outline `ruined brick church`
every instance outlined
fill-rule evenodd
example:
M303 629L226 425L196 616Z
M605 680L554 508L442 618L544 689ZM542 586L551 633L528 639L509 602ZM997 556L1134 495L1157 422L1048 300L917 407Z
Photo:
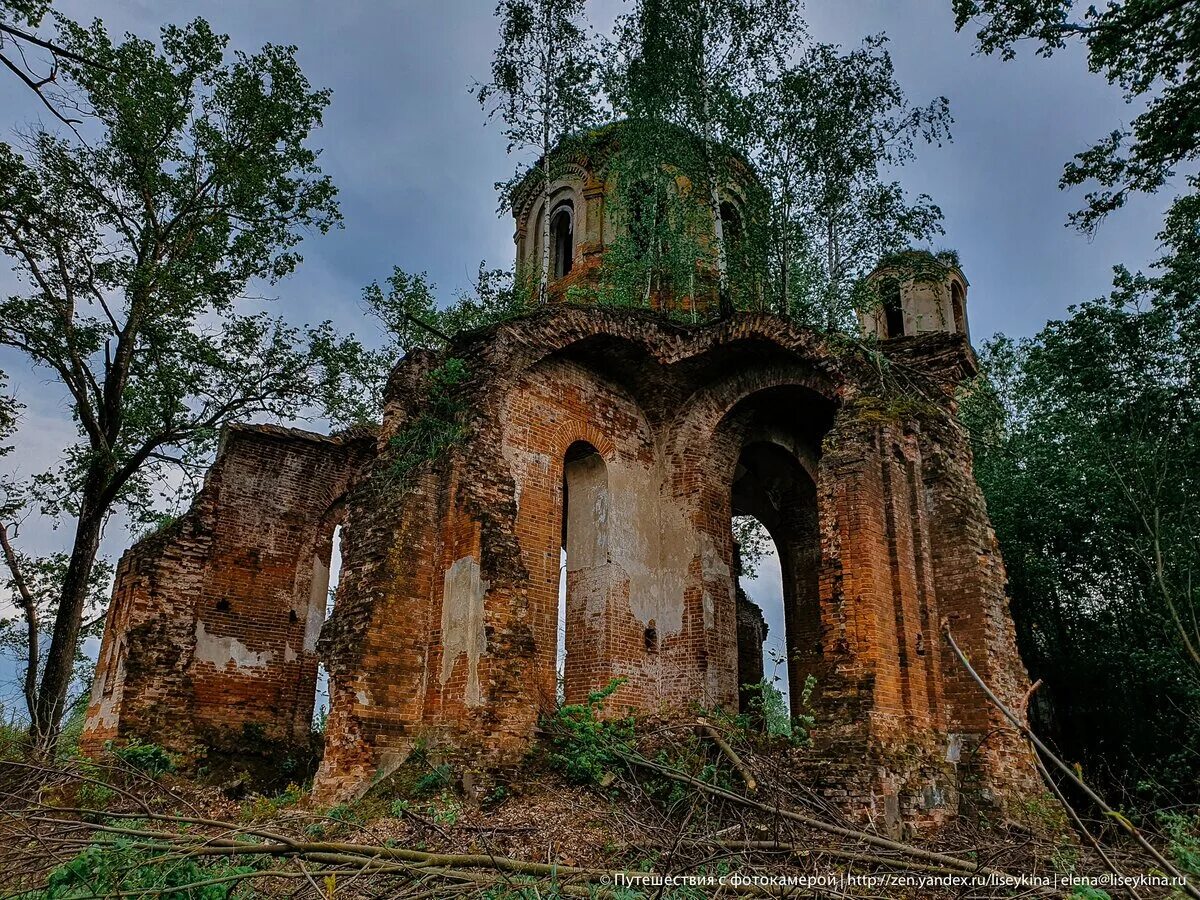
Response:
M527 315L456 337L447 350L410 352L391 372L380 426L330 436L259 424L229 427L202 491L179 521L129 548L120 562L85 727L85 748L139 737L194 756L202 746L237 750L251 734L281 743L308 741L320 662L329 672L329 711L314 791L323 800L352 797L401 764L417 742L447 748L486 767L517 763L535 739L539 717L558 703L559 604L565 604L565 697L570 703L617 678L626 679L608 703L654 716L695 716L696 707L738 709L740 685L762 673L762 614L738 594L732 516L753 515L767 528L779 553L791 691L815 675L813 748L796 757L815 787L855 816L919 824L940 822L969 802L1003 807L1037 786L1028 750L948 651L939 625L946 620L980 674L1003 699L1017 704L1027 687L1008 608L1003 564L972 469L968 438L954 417L956 389L976 368L967 333L967 281L953 263L932 277L874 275L891 285L877 311L860 316L868 350L821 336L766 312L715 318L712 297L656 295L659 308L692 309L696 323L658 311L564 302L595 277L622 227L609 205L616 186L599 152L574 153L549 191L519 191L514 206L518 266L539 264L550 232L551 300ZM460 365L455 440L406 469L397 465L397 447L436 412L430 390L450 360ZM727 233L743 210L754 177L744 166L720 204ZM342 567L332 607L327 603L334 532L339 532ZM560 597L560 565L565 552L565 596ZM904 388L889 395L887 373Z

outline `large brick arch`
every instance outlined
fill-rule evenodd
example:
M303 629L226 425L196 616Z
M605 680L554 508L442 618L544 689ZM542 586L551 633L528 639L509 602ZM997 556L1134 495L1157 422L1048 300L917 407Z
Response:
M528 577L524 586L533 633L535 706L544 712L553 711L560 552L566 527L564 497L568 450L581 444L594 448L603 461L605 476L605 549L603 555L568 573L568 654L578 648L568 663L568 699L576 703L614 678L625 677L631 682L621 691L621 700L635 705L652 700L657 678L656 662L644 646L646 629L655 627L657 615L640 602L648 592L645 574L657 565L657 529L648 526L658 518L654 430L638 403L625 387L565 353L557 353L528 368L506 394L502 415L502 452L514 480L517 512L513 526ZM594 524L577 514L573 523L576 538ZM492 598L490 616L505 617L504 603ZM585 646L588 660L579 659Z

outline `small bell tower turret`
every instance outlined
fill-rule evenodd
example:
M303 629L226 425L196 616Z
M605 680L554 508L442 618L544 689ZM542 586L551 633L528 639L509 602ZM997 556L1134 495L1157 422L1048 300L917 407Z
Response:
M930 332L960 333L969 336L966 302L968 283L960 268L955 254L913 250L887 257L867 278L877 302L874 307L859 312L860 327L864 336L884 340Z

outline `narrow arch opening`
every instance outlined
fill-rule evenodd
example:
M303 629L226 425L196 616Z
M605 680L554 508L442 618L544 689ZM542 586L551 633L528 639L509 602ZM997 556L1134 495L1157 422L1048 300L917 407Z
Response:
M341 542L343 529L339 523L333 530L327 568L322 563L321 554L317 555L314 566L314 582L311 602L320 612L320 623L315 629L317 634L333 612L342 566ZM330 707L329 690L329 675L322 661L318 658L312 726L314 731L323 734ZM310 636L310 640L315 640L315 636Z
M552 276L556 279L560 279L569 273L572 267L574 247L573 238L573 205L568 201L559 205L552 214L550 223L551 259Z
M556 699L559 704L583 702L606 676L597 667L599 663L596 648L602 641L606 620L609 552L608 539L609 495L607 465L597 449L586 441L577 441L567 449L563 463L562 510L559 593L557 614L556 679Z
M966 333L965 310L964 296L962 286L956 281L951 281L951 303L954 329L956 333Z
M903 336L905 332L900 283L895 278L887 278L881 287L883 308L885 316L886 337L890 339Z
M771 722L770 713L796 716L805 708L809 677L816 675L821 656L819 592L820 547L816 489L812 477L788 448L771 441L752 441L743 446L736 468L731 493L731 508L735 525L735 539L745 547L757 541L759 577L742 586L749 602L759 609L765 627L760 640L755 638L753 611L739 602L738 664L740 677L762 672L761 688L740 692L741 710L766 717L765 726L790 734L790 718L785 723ZM771 686L783 696L775 707ZM750 516L758 525L749 527L743 521Z

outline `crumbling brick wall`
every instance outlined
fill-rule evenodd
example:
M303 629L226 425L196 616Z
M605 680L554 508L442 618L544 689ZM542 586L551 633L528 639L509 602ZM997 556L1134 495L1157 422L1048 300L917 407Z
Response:
M335 614L324 638L333 673L333 708L317 793L331 797L353 793L374 773L399 763L417 740L440 741L497 764L516 761L530 744L539 713L553 710L560 554L567 543L567 698L574 699L618 676L628 679L609 702L665 715L692 705L737 707L739 664L731 518L737 499L732 488L739 466L766 464L771 453L793 460L763 475L758 505L775 496L779 510L759 509L781 543L789 630L803 648L792 683L814 673L819 767L813 780L846 805L890 817L938 821L956 809L961 749L999 723L980 694L955 677L938 628L942 615L966 615L961 638L1009 691L1025 682L1003 596L1003 571L993 564L954 574L978 555L990 533L961 432L952 420L952 387L974 365L962 337L933 334L900 342L894 351L910 382L924 385L921 403L886 398L874 365L769 315L686 329L637 312L555 307L470 338L448 352L469 362L472 376L462 392L468 416L465 441L410 473L402 489L383 489L387 439L421 414L424 374L440 360L425 356L400 367L393 379L377 472L349 502L351 522L370 519L370 539L351 547ZM1002 726L972 758L974 785L996 799L1031 788L1029 757ZM572 453L591 459L586 492L595 528L580 538L590 513L571 510Z
M620 677L609 707L662 715L693 714L696 706L737 709L744 672L761 672L761 648L738 609L732 515L757 515L779 547L794 703L808 674L816 677L810 783L853 814L879 816L887 825L939 822L957 810L961 792L1000 805L1037 787L1030 756L946 651L939 626L945 616L983 675L1009 700L1019 699L1027 680L1015 648L999 558L962 430L953 419L953 388L975 365L963 335L928 334L882 344L887 364L768 315L746 316L703 326L680 326L647 311L556 306L461 338L444 353L415 352L393 370L379 435L358 441L236 430L193 511L168 533L138 545L123 560L88 725L89 741L166 730L178 738L253 722L294 737L310 713L314 629L304 626L315 544L334 515L344 515L346 536L337 602L317 647L329 670L331 707L315 790L324 800L352 796L401 763L418 742L439 744L487 766L517 763L533 741L539 716L555 709L560 567L566 554L566 700L574 701ZM414 461L404 438L455 408L441 451ZM466 379L435 403L430 374L447 372L451 359ZM160 709L183 708L169 723Z
M248 733L269 742L306 742L313 713L317 673L316 641L324 620L333 530L342 518L341 502L351 478L374 444L368 436L330 437L269 426L232 426L224 433L220 452L193 507L175 523L129 548L120 561L83 735L84 747L96 748L108 740L136 736L188 754L202 745L235 751L244 747Z

